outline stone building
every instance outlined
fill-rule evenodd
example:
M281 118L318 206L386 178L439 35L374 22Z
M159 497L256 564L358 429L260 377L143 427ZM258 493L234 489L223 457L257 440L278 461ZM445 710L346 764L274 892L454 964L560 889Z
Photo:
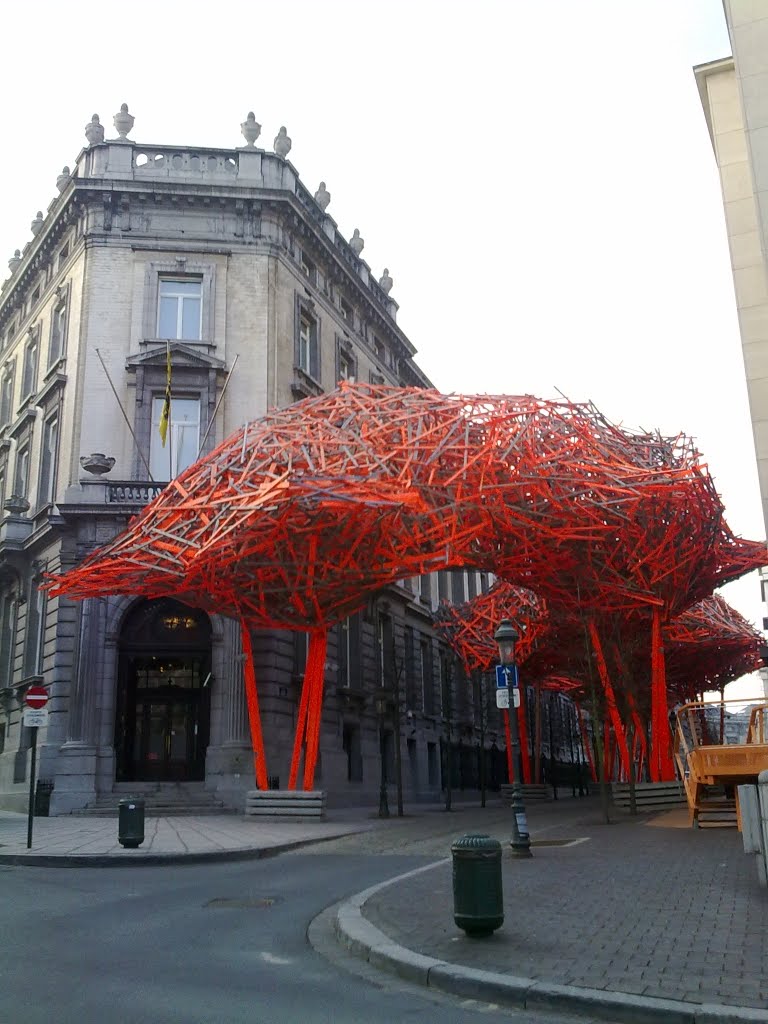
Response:
M720 176L753 432L764 520L768 530L768 9L747 0L723 0L733 55L693 68ZM768 697L768 671L761 670L764 691ZM766 580L761 574L761 587L766 600Z
M348 242L327 210L331 197L324 183L312 194L287 158L292 143L281 127L271 153L257 147L260 128L251 113L240 128L247 144L232 150L140 145L130 140L134 119L125 105L114 118L115 138L106 140L97 115L86 126L87 145L56 181L58 196L31 222L32 240L13 256L0 300L0 803L21 810L27 799L30 733L21 723L22 695L32 682L44 681L51 695L49 724L39 735L40 778L53 782L52 814L113 803L120 791L166 786L177 800L240 807L253 779L238 629L228 618L200 613L169 600L151 602L120 597L78 603L47 597L38 587L45 574L66 570L125 527L167 481L245 422L348 379L425 387L429 380L414 361L414 347L399 328L388 270L377 278L361 256L364 243L357 229ZM406 799L436 798L451 760L454 785L473 785L478 770L478 701L433 637L430 612L440 598L466 599L488 584L482 573L445 572L393 587L332 632L317 784L328 790L330 803L373 801L380 779L380 741L390 785L399 749ZM269 771L285 784L306 649L305 636L267 631L253 636ZM168 444L163 447L159 431L169 350L172 364L173 396ZM372 692L379 688L398 697L402 715L377 718ZM486 747L494 751L499 722L492 710L484 730ZM501 755L488 758L493 781L500 781Z

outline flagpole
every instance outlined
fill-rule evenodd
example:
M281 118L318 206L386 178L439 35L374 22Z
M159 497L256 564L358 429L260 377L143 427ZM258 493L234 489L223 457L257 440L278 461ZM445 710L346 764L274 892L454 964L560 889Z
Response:
M168 403L168 421L167 428L170 435L170 442L168 446L169 454L169 483L173 478L173 438L172 415L171 373L171 361L170 340L167 339L167 381Z
M136 445L137 451L147 471L150 481L155 482L153 477L148 463L140 447L135 433L126 414L119 396L117 392L98 348L95 351L100 361L108 381L130 433Z
M234 361L225 381L221 394L217 402L197 454L197 458L199 459L206 441L213 425L220 406L222 402L235 367L239 358L239 352L235 357Z

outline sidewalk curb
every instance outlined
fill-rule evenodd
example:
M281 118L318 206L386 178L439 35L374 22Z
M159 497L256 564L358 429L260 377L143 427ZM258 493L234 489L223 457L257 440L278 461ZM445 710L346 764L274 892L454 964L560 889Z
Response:
M84 867L105 868L118 867L169 866L173 865L263 859L305 847L337 839L349 834L345 833L295 840L266 847L251 847L232 850L218 850L187 853L143 854L138 850L104 854L84 855L8 854L0 853L0 865L69 868Z
M567 1013L621 1024L768 1024L768 1011L747 1007L713 1004L703 1004L550 983L462 966L414 952L391 939L363 916L362 910L368 899L391 885L450 862L449 857L395 877L371 887L351 897L339 905L334 917L333 928L338 941L353 955L408 981L466 998L495 1002L512 1008Z

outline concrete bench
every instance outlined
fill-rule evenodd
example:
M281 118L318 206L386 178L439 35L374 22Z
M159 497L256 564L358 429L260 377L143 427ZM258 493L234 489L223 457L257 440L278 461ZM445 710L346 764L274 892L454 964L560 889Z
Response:
M683 785L677 781L672 782L640 783L635 783L635 799L637 811L641 813L666 810L687 806L687 800ZM623 810L630 810L630 783L612 783L612 790L613 801L616 807Z
M278 818L286 820L295 820L310 819L317 820L325 818L326 808L326 791L276 790L252 790L247 793L245 812L247 816Z

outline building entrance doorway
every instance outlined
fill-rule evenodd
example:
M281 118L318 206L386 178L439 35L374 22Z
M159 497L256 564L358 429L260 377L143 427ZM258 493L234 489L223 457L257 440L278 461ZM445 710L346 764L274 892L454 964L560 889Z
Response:
M115 745L117 756L117 781L196 781L205 778L205 755L209 740L210 712L210 621L205 614L169 598L155 601L141 601L128 615L121 634Z

